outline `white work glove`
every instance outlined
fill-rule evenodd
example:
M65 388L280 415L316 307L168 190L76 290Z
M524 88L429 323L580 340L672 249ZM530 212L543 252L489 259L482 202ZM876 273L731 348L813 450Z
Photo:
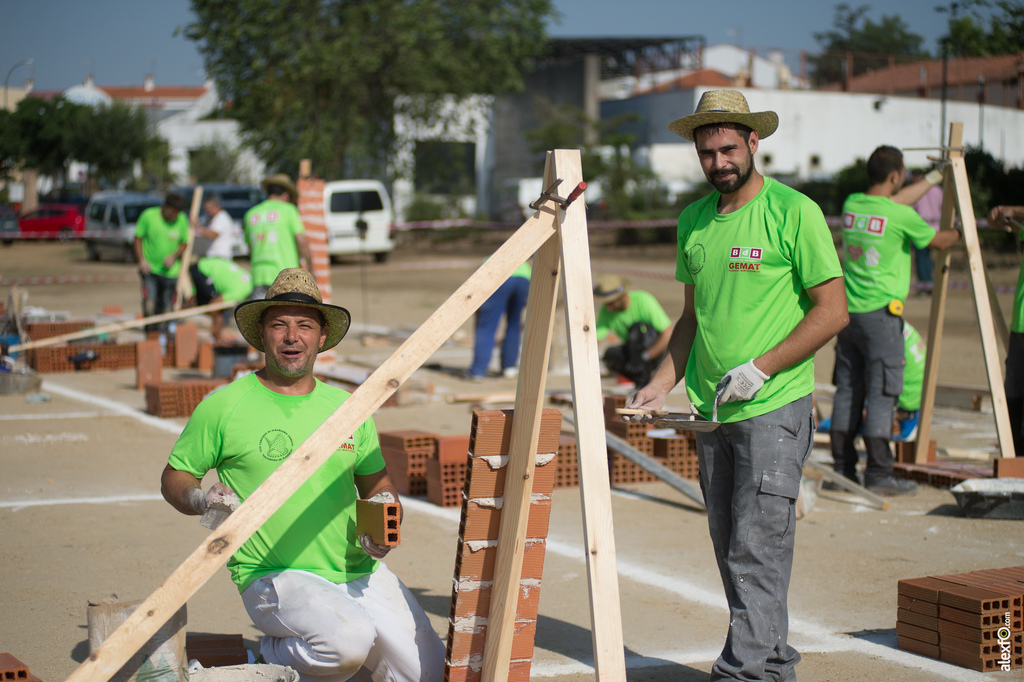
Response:
M925 179L933 186L941 183L944 178L944 169L950 163L947 161L942 161L936 168L924 175Z
M214 502L234 510L241 504L238 497L229 487L218 481L205 492L198 488L189 488L187 503L190 508L198 514L205 514Z
M730 370L719 382L716 389L716 396L717 404L721 405L736 400L752 400L770 376L760 371L754 364L753 359L746 363Z
M381 560L389 553L391 547L377 544L366 534L359 534L358 540L363 550L374 559ZM373 496L367 501L381 503L391 503L395 502L395 498L390 492L384 491Z

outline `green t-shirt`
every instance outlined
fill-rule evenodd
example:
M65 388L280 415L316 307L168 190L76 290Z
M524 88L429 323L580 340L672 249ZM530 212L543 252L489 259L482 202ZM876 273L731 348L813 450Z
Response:
M286 569L307 570L335 583L347 582L377 570L377 562L364 552L356 538L355 502L358 496L353 476L377 473L385 467L373 419L362 423L309 479L242 545L227 565L240 592L261 575ZM199 404L171 452L168 463L175 469L188 472L200 480L207 471L216 469L220 479L243 501L351 395L347 392L318 381L312 393L302 396L284 396L263 386L255 374L249 374L212 393Z
M637 322L646 322L654 327L660 334L672 324L671 320L655 297L648 292L640 290L629 290L628 294L630 301L629 307L622 311L609 311L606 306L602 305L599 311L596 326L596 336L598 340L605 338L610 331L623 342L628 338L629 329Z
M927 349L925 344L917 330L908 323L904 322L903 335L905 346L904 386L903 392L899 397L898 402L899 408L909 412L918 410L920 406Z
M146 209L140 214L136 224L135 237L142 240L142 251L144 259L150 264L152 274L173 278L177 277L180 269L180 258L168 270L162 262L188 240L188 220L184 212L179 211L176 221L169 224L163 218L160 205Z
M252 292L253 287L252 278L250 273L232 261L220 258L202 258L197 264L199 271L207 277L212 278L214 288L225 301L234 302L247 300Z
M723 216L715 210L721 195L717 191L687 207L679 218L676 280L693 285L697 331L685 371L686 388L691 401L705 418L711 417L717 383L728 371L762 355L785 339L813 306L806 290L843 274L832 238L820 208L810 198L765 176L762 191L743 208ZM812 357L771 376L752 401L732 401L718 408L719 420L733 423L769 412L812 393L814 386Z
M1013 307L1011 319L1011 332L1024 333L1024 264L1022 264L1018 279L1013 303ZM1021 238L1024 242L1024 233L1022 233Z
M511 277L522 277L528 280L530 279L532 272L532 268L529 261L527 261L522 264L512 273Z
M885 307L893 300L905 301L910 287L910 243L921 249L927 248L937 232L911 207L894 203L890 198L856 193L847 198L843 206L842 229L845 258L843 266L849 313L861 313L874 311Z
M250 248L250 261L254 286L270 286L283 269L299 267L300 263L298 250L294 236L304 232L304 227L297 209L293 204L275 200L267 200L250 209L245 215L244 220L246 238Z

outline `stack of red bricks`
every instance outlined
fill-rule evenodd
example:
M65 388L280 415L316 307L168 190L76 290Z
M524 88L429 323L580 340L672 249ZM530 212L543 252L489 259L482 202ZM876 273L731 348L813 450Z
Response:
M474 682L482 679L482 668L493 582L509 448L512 430L512 410L474 412L467 468L449 622L445 670L445 682ZM558 448L562 414L555 409L545 409L542 414L516 612L508 680L528 681L534 644L545 548L555 476L554 454Z
M40 682L40 678L29 671L28 667L10 653L0 653L0 680L14 682Z
M470 444L470 434L449 436L435 436L435 455L427 460L427 496L429 501L443 507L453 507L461 505L466 472L467 460Z
M897 645L901 649L979 671L1002 671L1024 667L1024 613L1024 566L902 580L898 582Z
M67 334L71 334L95 326L95 322L90 320L64 320L66 321L51 321L27 322L24 326L24 331L31 341L38 341L44 339Z
M211 392L217 388L226 384L227 379L201 379L171 382L160 382L145 384L146 400L146 412L152 415L164 418L190 416L200 402Z
M134 368L136 364L136 343L106 343L104 344L79 344L52 346L29 349L26 353L26 360L29 366L40 373L52 373L71 372L77 369L119 369ZM89 350L95 355L95 359L78 363L77 367L71 358L82 354ZM164 367L173 366L173 354L170 349L164 360Z
M625 407L627 396L611 394L604 396L604 413L606 429L624 440L633 447L643 453L654 458L674 472L687 479L696 480L698 476L695 435L690 431L678 431L670 436L651 437L647 433L652 430L651 424L636 424L625 422L615 410ZM656 481L656 477L623 456L609 449L609 474L613 485L629 484Z
M390 477L400 495L421 496L427 495L427 461L435 456L437 447L436 434L418 430L400 430L379 433L379 439L384 460Z

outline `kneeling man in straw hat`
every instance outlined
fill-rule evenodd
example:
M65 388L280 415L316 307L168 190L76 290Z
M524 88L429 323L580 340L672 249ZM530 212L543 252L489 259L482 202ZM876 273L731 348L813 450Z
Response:
M725 647L712 668L711 680L794 680L799 654L788 643L788 595L795 536L795 508L804 462L812 447L813 354L847 324L848 316L841 268L829 229L819 207L804 195L757 172L754 160L760 141L775 132L779 119L774 112L751 113L743 94L733 91L705 91L695 113L672 122L668 127L694 144L701 167L716 191L686 208L679 218L676 277L684 286L685 308L671 336L667 353L650 382L628 399L628 408L660 409L671 389L684 377L688 396L701 417L721 419L722 425L714 431L696 434L701 483L714 550L730 610L730 625Z
M426 615L408 589L380 561L389 550L356 533L356 499L399 500L385 467L374 422L367 419L231 558L227 565L253 623L265 633L260 649L263 661L295 668L303 681L367 679L417 682L442 679L445 650ZM266 356L266 367L213 392L199 404L173 448L162 477L162 494L182 514L203 515L212 503L245 499L349 397L349 393L316 380L312 372L318 352L334 347L348 331L350 316L346 309L324 303L310 272L296 268L283 270L269 289L266 300L242 302L234 311L241 336ZM203 492L200 482L209 470L216 470L220 482Z

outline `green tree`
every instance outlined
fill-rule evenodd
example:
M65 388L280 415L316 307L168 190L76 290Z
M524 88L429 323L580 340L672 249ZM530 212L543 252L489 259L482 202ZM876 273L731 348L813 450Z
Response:
M857 75L888 64L888 55L900 55L912 57L928 57L928 52L922 49L925 38L909 30L909 26L897 15L883 15L877 23L866 17L871 8L867 4L854 8L844 3L835 6L835 16L831 30L812 34L826 54L811 58L815 83L821 84L843 80L846 72L844 52L878 54L877 60L863 55L855 55L852 74Z
M1017 53L1024 49L1024 0L1002 0L992 3L982 0L961 0L936 9L949 14L948 25L948 32L939 42L948 41L953 56L985 56ZM997 10L986 19L979 12L978 7L993 7Z
M132 175L135 163L145 158L152 136L145 111L140 108L122 103L93 107L81 107L76 113L73 126L68 136L69 148L75 160L88 164L90 176L107 185L115 185Z
M59 96L47 101L33 97L27 97L19 101L16 109L4 116L0 141L0 158L4 159L5 173L15 166L36 169L42 174L58 178L63 182L67 164L72 154L70 137L74 124L84 107L68 101Z
M223 140L216 140L192 151L189 166L189 174L195 183L225 183L238 184L241 180L241 157L239 149L231 146Z
M305 0L283 3L272 0L191 0L197 21L184 28L185 36L197 42L206 65L254 148L271 167L294 171L300 158L311 158L314 171L323 177L385 176L395 136L394 121L400 110L421 121L438 115L433 99L448 94L457 96L515 91L523 88L522 70L546 49L545 21L553 12L550 0Z

